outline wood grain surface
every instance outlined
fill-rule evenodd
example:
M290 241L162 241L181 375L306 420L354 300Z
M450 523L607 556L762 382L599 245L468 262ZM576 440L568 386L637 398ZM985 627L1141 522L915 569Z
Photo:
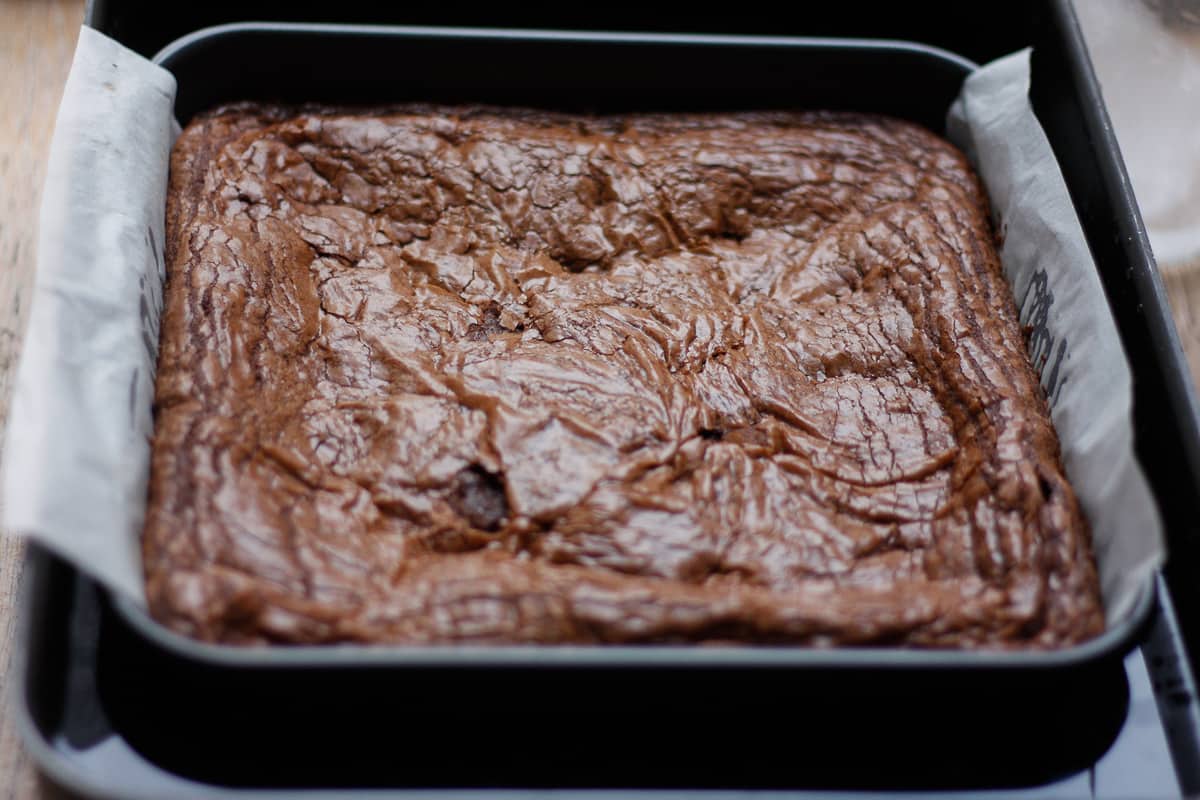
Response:
M38 207L46 155L55 116L83 14L83 0L0 0L0 241L0 424L6 417L17 356L26 320L34 263ZM4 688L4 699L0 701L0 800L66 796L37 773L15 734L7 704L9 669L13 659L13 626L23 548L17 541L0 536L0 688ZM1200 268L1164 276L1179 330L1194 375L1200 375Z

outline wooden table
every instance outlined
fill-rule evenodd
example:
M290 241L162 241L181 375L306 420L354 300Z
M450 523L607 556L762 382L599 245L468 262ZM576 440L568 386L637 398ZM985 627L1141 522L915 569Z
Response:
M43 166L57 108L83 14L83 0L0 0L0 131L0 424L6 417L17 353L25 326L35 254L38 203L44 171ZM5 705L0 705L0 799L63 796L59 791L40 778L16 736ZM1193 375L1200 375L1200 269L1164 276ZM12 636L23 546L14 540L0 537L0 687L4 687L12 660Z

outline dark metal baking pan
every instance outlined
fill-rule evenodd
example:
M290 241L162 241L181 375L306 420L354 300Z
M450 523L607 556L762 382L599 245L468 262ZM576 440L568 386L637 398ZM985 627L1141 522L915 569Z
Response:
M408 741L409 752L420 753L482 719L522 720L516 727L532 737L539 730L571 731L566 742L541 741L556 765L578 776L583 760L605 752L613 766L605 779L619 784L719 780L705 768L723 765L732 747L744 750L735 782L775 785L787 776L778 771L801 739L811 752L825 754L807 772L823 785L846 779L846 754L864 747L891 774L911 768L909 748L895 746L916 719L939 721L930 740L951 757L923 780L953 784L987 766L975 757L980 739L963 739L964 708L975 723L987 720L987 764L1010 767L1032 748L1058 747L1074 767L1091 760L1119 729L1126 695L1120 662L1154 603L1149 586L1135 612L1083 646L1047 653L1017 653L775 647L362 647L239 648L198 643L165 630L125 600L114 601L112 634L125 676L137 672L138 682L109 681L109 699L135 743L166 763L176 763L160 732L170 719L188 719L189 729L223 730L209 742L221 780L240 783L263 773L262 757L250 766L227 757L269 737L287 753L310 753L287 777L304 785L327 779L317 752L312 720L358 720L383 707L419 723L423 743ZM243 24L195 32L156 56L180 81L176 110L181 121L215 103L240 99L374 103L416 100L480 102L581 110L702 110L785 107L847 108L901 115L937 130L972 63L944 51L901 42ZM746 719L778 704L801 710L813 726L787 743L747 727ZM504 784L532 780L501 746L474 753L478 780ZM360 778L385 781L390 767L374 735L357 740ZM638 759L618 759L609 731L619 726L625 752L656 752L653 777ZM1054 721L1076 721L1091 718L1088 735L1069 737ZM439 775L424 775L420 757L405 767L409 779L437 782ZM737 743L708 732L714 721L743 733ZM534 780L561 780L562 774L542 767ZM437 64L437 69L396 69L399 64ZM869 786L874 776L859 774L850 780ZM663 740L680 748L669 757Z
M344 785L349 774L361 785L388 785L401 773L409 785L779 785L868 786L900 781L912 786L1020 785L1087 764L1109 743L1123 716L1126 693L1119 659L1154 603L1148 591L1135 617L1084 647L1048 654L992 654L867 650L660 648L301 648L251 651L202 645L166 632L126 604L103 605L99 676L105 706L136 748L183 775L241 785ZM334 100L344 103L411 99L470 100L577 108L582 95L590 108L835 107L882 111L915 119L937 130L970 62L920 45L858 41L766 40L478 31L345 29L260 25L196 33L160 55L180 79L179 117L224 99ZM1153 402L1190 403L1189 393L1169 395L1178 344L1148 323L1167 307L1144 304L1147 254L1097 249L1122 213L1139 225L1129 196L1093 176L1123 173L1114 145L1086 126L1095 115L1046 125L1076 196L1081 164L1093 174L1081 214L1115 308L1125 301L1123 279L1141 293L1139 316L1122 335L1152 357L1134 366L1139 388L1160 388ZM798 721L786 751L755 733L753 722L777 712ZM1174 430L1168 463L1194 444L1194 429L1161 413L1145 430ZM469 779L426 769L447 746L473 760ZM1058 76L1053 102L1090 106L1100 100ZM1070 48L1049 57L1066 59L1068 77L1087 64ZM1058 19L1047 34L1071 44ZM1154 484L1170 522L1170 501ZM1035 60L1035 107L1042 71ZM870 775L861 768L863 757L874 760Z
M806 5L801 14L781 15L772 6L708 7L682 2L608 2L599 7L565 3L380 4L374 0L298 0L284 4L261 0L214 0L204 3L164 5L156 0L88 0L87 23L149 57L182 35L215 24L262 18L300 22L346 22L696 32L883 38L913 40L944 48L981 63L1032 45L1034 73L1030 99L1059 159L1134 370L1136 445L1164 516L1171 556L1164 573L1179 615L1180 628L1191 652L1200 654L1200 503L1200 416L1190 373L1104 105L1071 0L1012 0L982 16L975 5L954 0L929 0L915 5L882 0ZM436 71L441 61L392 63L388 69ZM303 76L320 70L315 61L301 70Z
M886 113L910 119L941 132L948 108L974 64L949 52L907 42L616 33L593 33L281 24L231 24L195 32L167 46L154 59L178 77L177 116L183 123L200 110L237 99L363 103L412 101L477 102L587 111L656 110L720 110L766 108L835 108ZM491 666L713 666L1000 669L1065 668L1123 655L1154 602L1148 585L1133 613L1113 623L1103 636L1079 646L1052 652L979 652L852 648L692 648L643 646L567 647L397 647L369 646L242 648L199 643L167 631L126 600L117 600L116 609L137 633L182 657L228 666ZM437 70L398 71L384 67L398 62L439 65Z

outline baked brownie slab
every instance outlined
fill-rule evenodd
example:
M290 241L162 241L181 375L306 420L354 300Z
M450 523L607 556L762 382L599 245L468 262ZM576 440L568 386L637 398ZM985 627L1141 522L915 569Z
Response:
M157 389L157 424L144 548L148 601L155 617L187 635L228 642L565 643L720 641L979 647L1058 647L1096 635L1105 626L1086 524L1060 464L1057 442L992 240L984 193L960 152L921 127L880 116L822 113L584 116L483 108L413 106L361 111L240 105L218 109L189 124L174 148L168 206L168 276Z

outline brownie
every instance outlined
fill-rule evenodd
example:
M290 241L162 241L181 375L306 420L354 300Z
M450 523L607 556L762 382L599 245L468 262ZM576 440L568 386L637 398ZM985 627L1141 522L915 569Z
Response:
M156 619L190 636L231 643L597 643L720 642L1011 648L1064 646L1098 634L1105 624L1087 526L1061 464L1057 440L997 257L984 192L962 154L920 126L877 115L811 112L593 116L478 107L294 108L241 104L203 114L182 132L172 154L167 221L167 267L149 502L143 545L148 604Z

